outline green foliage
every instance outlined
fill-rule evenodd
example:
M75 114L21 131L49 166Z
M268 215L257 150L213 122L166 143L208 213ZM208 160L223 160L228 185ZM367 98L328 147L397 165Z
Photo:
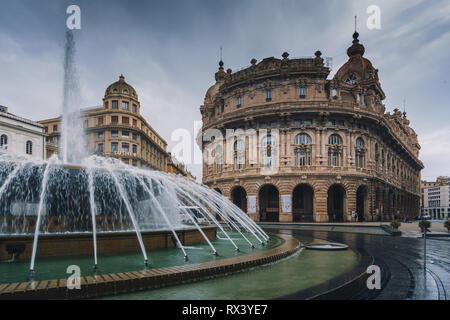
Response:
M450 220L448 220L444 222L444 227L447 228L447 229L450 233Z
M427 229L431 227L431 222L427 220L421 220L419 223L419 227L422 229L427 228Z
M397 220L392 220L390 224L392 228L397 229L401 226L401 222Z

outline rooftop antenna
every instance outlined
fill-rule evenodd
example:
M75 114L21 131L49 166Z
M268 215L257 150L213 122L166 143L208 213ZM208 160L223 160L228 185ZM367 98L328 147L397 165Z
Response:
M355 34L357 31L357 15L355 15Z
M220 48L220 61L222 61L222 45Z

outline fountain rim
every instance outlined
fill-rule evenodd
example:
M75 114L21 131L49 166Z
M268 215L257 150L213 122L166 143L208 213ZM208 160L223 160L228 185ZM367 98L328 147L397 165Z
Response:
M13 283L0 285L0 299L43 299L47 298L70 299L90 298L135 292L167 286L179 285L188 282L194 282L238 272L275 262L292 255L301 250L302 244L291 235L268 233L273 237L281 238L281 243L275 247L263 251L235 257L199 263L119 273L85 276L81 278L81 286L79 290L67 290L67 279L59 279Z
M39 238L42 239L64 238L64 239L92 237L92 231L87 231L85 232L63 232L41 233ZM97 231L97 235L100 237L106 237L113 236L118 237L122 236L125 237L131 234L135 235L135 230L121 230L117 231ZM28 240L34 236L31 232L26 234L0 234L0 241L5 240ZM140 230L143 235L149 234L154 234L156 235L168 232L171 229ZM187 226L185 227L176 228L175 231L180 232L186 231L197 230L195 227ZM217 226L209 225L207 226L202 226L202 230L215 229Z

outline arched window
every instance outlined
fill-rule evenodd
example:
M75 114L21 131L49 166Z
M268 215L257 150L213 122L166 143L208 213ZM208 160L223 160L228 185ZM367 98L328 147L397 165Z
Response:
M294 140L295 147L294 148L294 165L297 166L302 166L311 165L311 140L310 136L304 133L301 133L296 136Z
M2 136L1 134L0 141L0 147L4 148L2 149L7 149L8 143L8 139L7 135L3 134Z
M273 149L276 147L276 138L270 135L266 135L262 140L261 145L261 160L260 162L262 167L271 167L272 165L276 160L275 153Z
M343 154L342 139L339 135L335 134L331 134L328 140L329 147L328 150L328 165L331 166L341 166L342 164Z
M355 142L355 153L356 163L356 167L360 168L364 168L365 166L365 152L366 152L364 140L360 137L358 137Z
M342 139L339 135L335 134L333 134L329 137L328 142L328 144L333 145L341 145L342 143Z
M244 140L240 139L238 140L236 140L234 144L234 158L235 168L240 169L244 168L245 166L245 144Z
M26 154L31 155L32 153L32 142L28 140L26 143Z
M297 135L294 140L294 144L298 145L303 144L311 144L311 139L309 135L307 134L302 133Z

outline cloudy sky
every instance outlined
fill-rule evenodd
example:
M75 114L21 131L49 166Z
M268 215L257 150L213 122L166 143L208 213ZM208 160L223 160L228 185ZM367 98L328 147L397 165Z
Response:
M286 50L292 57L311 56L318 48L325 56L333 58L332 76L347 59L346 50L351 43L354 24L354 15L358 16L358 28L361 42L366 48L365 56L378 68L382 86L387 96L385 102L387 110L402 109L404 99L411 124L418 134L422 146L420 159L426 164L421 176L429 181L439 175L450 175L450 80L447 75L450 68L450 2L445 0L370 1L234 0L200 0L120 1L2 0L0 14L0 105L8 106L11 113L35 120L41 120L59 115L62 98L63 54L66 15L66 8L72 3L81 7L81 30L75 32L77 47L76 58L84 106L93 106L101 104L105 88L123 73L127 82L134 86L140 98L142 114L169 144L169 151L178 142L170 140L174 129L185 128L193 135L194 121L201 119L199 110L207 88L213 84L221 47L226 68L237 69L247 66L252 58L261 59L271 56L279 57ZM374 4L381 8L381 30L370 30L366 27L367 7ZM195 175L201 176L201 166L192 164L188 166Z

